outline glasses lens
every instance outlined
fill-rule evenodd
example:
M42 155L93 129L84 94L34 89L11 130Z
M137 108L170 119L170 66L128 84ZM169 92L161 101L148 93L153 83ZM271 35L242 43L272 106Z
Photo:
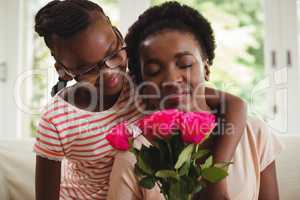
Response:
M126 53L125 49L123 49L119 51L115 54L109 59L104 63L108 66L108 67L113 68L117 67L123 64L124 64L124 63L126 59Z

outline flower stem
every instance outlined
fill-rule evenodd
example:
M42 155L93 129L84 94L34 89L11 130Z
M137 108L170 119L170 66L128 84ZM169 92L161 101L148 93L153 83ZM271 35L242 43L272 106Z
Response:
M195 149L195 153L197 153L199 148L199 144L197 144ZM196 165L196 158L193 162L194 165Z

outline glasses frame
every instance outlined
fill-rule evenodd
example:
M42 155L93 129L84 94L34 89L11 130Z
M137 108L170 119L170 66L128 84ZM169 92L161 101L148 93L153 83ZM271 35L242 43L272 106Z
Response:
M76 79L88 73L97 68L100 70L100 68L104 65L111 69L118 67L119 66L113 66L113 67L106 63L108 61L116 55L125 50L126 51L127 46L122 46L120 49L116 50L112 53L101 60L94 66L92 66L87 69L83 72L79 73L80 74L75 75L67 69L67 67L54 56L53 56L58 64L63 68L66 73ZM112 26L114 34L116 35L118 40L118 45L117 43L118 47L120 43L124 45L123 38L120 32L116 27Z

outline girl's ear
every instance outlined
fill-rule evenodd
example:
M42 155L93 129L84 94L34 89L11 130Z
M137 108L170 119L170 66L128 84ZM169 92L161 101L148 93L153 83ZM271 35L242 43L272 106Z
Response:
M60 65L56 62L54 65L55 68L58 74L60 79L67 81L69 81L73 80L73 77L67 74L61 65Z
M207 58L204 62L205 76L205 80L208 81L209 81L210 75L210 65L208 60Z

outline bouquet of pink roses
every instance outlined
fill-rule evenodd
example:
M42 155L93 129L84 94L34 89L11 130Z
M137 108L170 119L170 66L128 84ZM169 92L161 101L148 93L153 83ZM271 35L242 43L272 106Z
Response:
M146 116L135 124L128 125L127 123L123 123L116 126L106 138L114 148L124 151L129 150L135 154L137 161L135 165L135 172L140 178L139 185L145 188L152 189L156 183L160 187L161 191L167 200L187 200L191 199L193 195L203 189L208 182L214 183L220 181L228 175L227 170L229 163L217 164L213 164L213 159L208 149L204 149L201 144L205 141L212 132L215 126L215 116L206 112L182 112L175 109L170 110L158 111ZM148 147L144 145L139 149L133 147L132 140L140 134L142 134L152 142Z

